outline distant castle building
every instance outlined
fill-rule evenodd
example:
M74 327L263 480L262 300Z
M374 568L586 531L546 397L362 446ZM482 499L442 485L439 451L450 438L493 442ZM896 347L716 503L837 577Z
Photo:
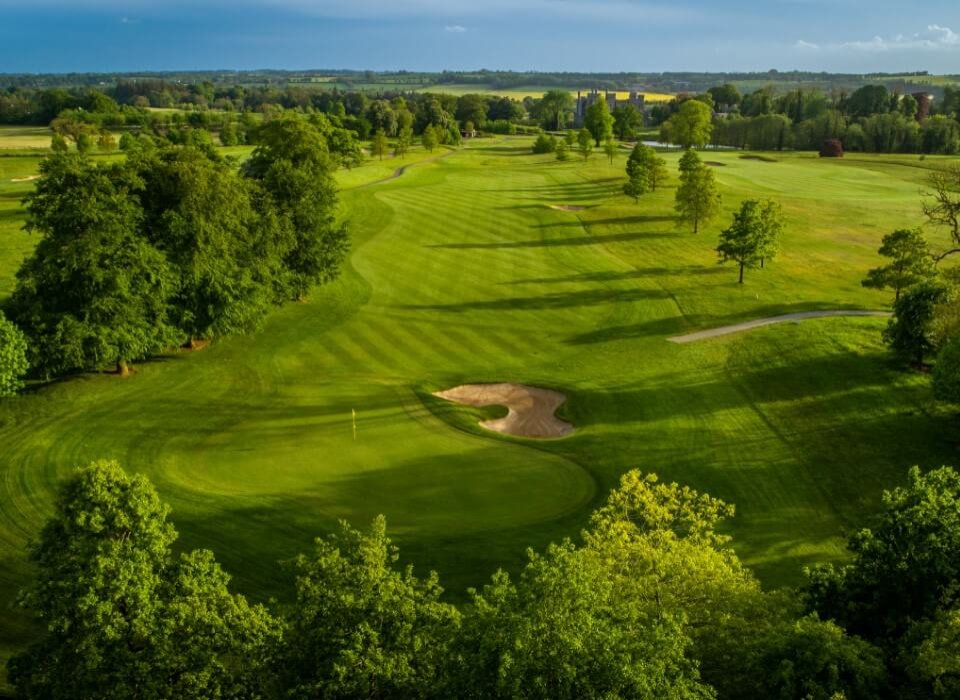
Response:
M602 96L598 90L594 89L585 95L578 91L575 109L575 117L574 121L576 126L582 126L589 107L600 100L605 100L611 113L619 106L631 104L643 112L645 105L645 96L635 90L629 92L629 97L624 100L618 100L616 92L604 91Z

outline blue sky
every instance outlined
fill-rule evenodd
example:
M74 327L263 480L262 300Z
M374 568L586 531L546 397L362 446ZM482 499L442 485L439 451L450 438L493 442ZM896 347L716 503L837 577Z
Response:
M736 0L722 3L693 0L241 0L226 3L204 0L0 0L0 72L41 72L236 68L343 68L429 70L475 68L598 71L734 70L801 69L857 72L919 70L960 73L960 0L928 0L922 3L886 0Z

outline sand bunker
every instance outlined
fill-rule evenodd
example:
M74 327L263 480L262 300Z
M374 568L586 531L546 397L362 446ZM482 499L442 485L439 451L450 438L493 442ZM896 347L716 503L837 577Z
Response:
M16 178L12 178L10 181L16 183L33 181L39 179L40 175L33 175L29 176Z
M574 429L572 425L557 418L554 412L566 401L566 396L558 391L511 383L461 385L448 390L434 393L435 395L453 402L476 407L498 405L507 407L509 413L506 417L480 422L481 427L505 434L531 438L557 438L571 434Z
M579 205L549 205L551 209L568 212L577 212L582 211L588 208L587 206Z

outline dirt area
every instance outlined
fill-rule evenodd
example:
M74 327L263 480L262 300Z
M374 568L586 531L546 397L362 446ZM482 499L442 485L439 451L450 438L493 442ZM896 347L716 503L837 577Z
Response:
M557 438L567 436L573 432L574 426L556 417L555 412L566 400L566 396L558 391L511 383L463 385L433 394L456 403L477 407L495 405L505 406L509 411L506 417L479 422L483 428L510 435L532 438Z

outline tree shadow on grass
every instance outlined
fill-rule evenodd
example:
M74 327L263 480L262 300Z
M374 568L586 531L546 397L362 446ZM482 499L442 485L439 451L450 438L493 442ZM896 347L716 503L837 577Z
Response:
M799 312L834 310L857 310L862 307L851 304L842 304L823 302L804 302L796 304L774 305L756 307L737 314L725 316L691 314L647 321L627 326L611 327L572 336L564 341L570 345L577 345L663 336L667 337L706 330L753 320ZM817 322L815 319L810 321L797 321L785 323L800 323ZM695 342L711 342L710 338ZM748 333L756 329L742 331Z
M650 290L638 289L614 290L605 288L570 292L555 293L526 297L516 297L451 304L403 305L395 307L410 310L424 310L440 312L489 311L532 310L558 309L618 303L628 303L649 300L660 300L669 298L668 293L662 290Z
M644 268L626 271L609 271L588 273L548 278L531 278L498 283L502 285L521 285L575 283L602 282L611 282L624 281L671 275L711 275L728 272L719 266L709 266L688 265L671 268L660 267Z
M645 232L641 233L626 233L603 235L590 235L566 238L552 238L523 241L507 241L491 243L458 243L430 244L424 247L444 249L462 249L466 250L475 249L513 249L600 245L610 243L627 242L645 239L675 237L675 233L653 232Z
M585 218L581 220L539 224L534 227L540 228L563 227L577 227L584 226L588 227L612 225L634 225L656 223L672 223L676 221L676 218L671 216L652 216L633 216L618 218L596 219ZM677 235L683 232L677 231Z

